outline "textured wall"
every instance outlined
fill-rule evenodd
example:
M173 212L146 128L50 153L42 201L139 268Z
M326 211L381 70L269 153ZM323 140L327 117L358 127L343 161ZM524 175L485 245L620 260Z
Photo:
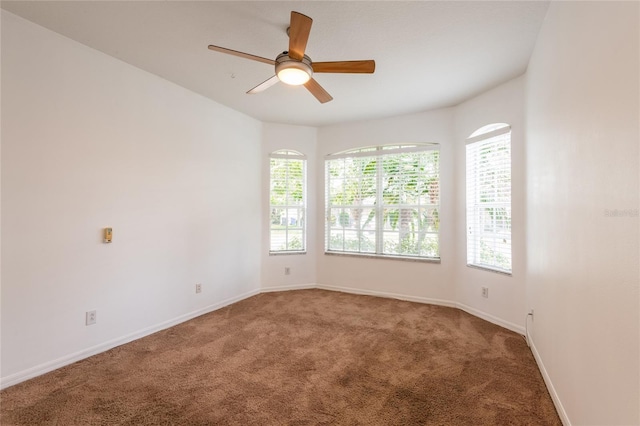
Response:
M42 371L132 335L258 290L260 283L260 157L261 123L161 79L5 12L2 17L2 375L3 379ZM101 228L113 226L113 244L102 244ZM85 327L85 314L89 310L97 310L97 324ZM195 295L195 283L203 284L203 293Z
M551 5L528 69L526 97L527 143L527 304L536 311L532 327L535 348L564 408L563 418L577 425L639 424L639 359L639 231L638 226L639 180L638 32L639 4L635 2L558 2Z
M449 304L453 303L455 292L453 281L453 260L455 223L448 218L453 218L454 201L450 194L454 191L453 143L452 139L453 109L442 109L429 112L320 128L318 132L318 181L324 186L324 160L326 155L360 147L404 143L440 143L441 216L440 240L441 264L433 263L358 258L324 254L324 225L319 223L320 234L318 240L318 284L350 288L364 292L374 292L406 296L419 300L445 301ZM318 217L324 218L324 190L318 193Z
M524 100L524 77L520 76L457 106L455 110L455 163L456 237L455 277L456 287L456 301L461 304L471 313L494 316L493 321L517 330L523 331L526 312L525 306L526 243L525 238L525 204L526 192L524 160L525 145ZM466 139L477 129L492 123L506 123L511 125L512 213L512 276L466 267L467 256L466 249ZM489 288L489 297L484 299L481 295L481 287Z
M322 233L322 219L317 216L316 207L320 200L316 194L323 193L324 183L316 180L318 163L316 159L316 147L317 129L313 127L297 126L282 124L263 123L262 150L263 182L262 186L263 198L263 244L261 248L262 258L262 286L264 290L282 289L288 287L314 286L317 278L317 235ZM269 153L284 149L290 149L295 150L305 155L307 159L307 215L306 220L307 252L303 254L289 254L269 255L269 184L270 180L269 169ZM290 275L284 276L284 267L290 267Z

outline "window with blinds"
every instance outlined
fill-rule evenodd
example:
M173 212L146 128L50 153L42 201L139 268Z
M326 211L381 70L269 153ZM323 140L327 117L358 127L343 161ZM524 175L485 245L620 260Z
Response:
M306 251L306 234L305 229L306 207L306 159L304 155L298 152L289 150L281 150L270 154L270 161L270 253L300 253Z
M512 272L511 215L511 128L508 124L500 123L486 126L475 132L467 139L466 150L466 212L467 234L467 265L508 273Z
M346 253L413 258L439 259L439 196L440 192L439 169L439 153L437 144L421 145L412 144L364 148L357 150L328 156L326 160L326 224L325 249L327 253Z

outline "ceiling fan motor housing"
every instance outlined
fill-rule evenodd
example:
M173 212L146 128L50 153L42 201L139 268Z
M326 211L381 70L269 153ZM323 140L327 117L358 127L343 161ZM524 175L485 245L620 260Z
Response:
M294 59L289 56L288 52L282 52L276 59L275 70L276 74L282 81L283 77L283 72L287 74L287 70L298 70L302 71L308 75L307 79L297 84L302 84L309 80L313 74L312 62L309 56L305 55L303 56L302 60L298 60Z

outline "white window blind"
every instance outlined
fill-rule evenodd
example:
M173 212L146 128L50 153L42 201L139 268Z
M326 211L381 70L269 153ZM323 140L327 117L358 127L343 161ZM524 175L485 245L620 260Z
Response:
M295 151L285 150L273 152L270 156L270 253L304 252L306 248L306 159L302 154Z
M475 133L467 140L466 151L467 265L509 273L512 269L511 232L511 131L509 125L488 125Z
M355 253L386 256L439 259L439 152L436 145L398 145L367 148L345 153L328 156L326 163L326 224L325 247L327 253Z

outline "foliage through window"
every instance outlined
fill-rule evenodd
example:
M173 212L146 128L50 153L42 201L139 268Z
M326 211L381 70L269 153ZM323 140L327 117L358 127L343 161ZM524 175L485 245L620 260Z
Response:
M470 265L510 273L512 269L511 236L511 130L507 124L501 123L486 126L473 133L467 141L466 150L467 264Z
M403 257L439 259L439 196L440 192L439 171L439 153L437 144L419 145L413 144L366 148L328 156L326 162L326 225L325 246L326 252L354 253Z
M301 153L289 150L274 151L270 156L270 252L274 253L283 252L304 252L306 248L306 234L305 230L306 208L306 159Z

